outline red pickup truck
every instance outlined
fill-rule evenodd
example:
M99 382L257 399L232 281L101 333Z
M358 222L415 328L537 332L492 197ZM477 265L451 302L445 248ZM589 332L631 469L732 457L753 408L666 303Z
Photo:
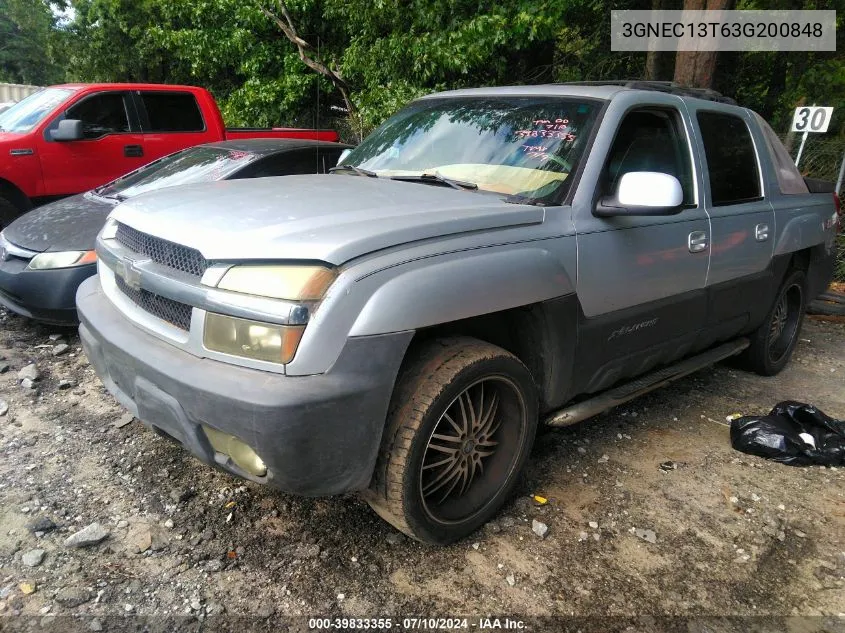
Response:
M335 131L288 128L250 129L227 129L213 97L207 90L190 86L127 83L123 84L72 84L53 86L36 92L0 114L0 227L30 208L47 201L89 190L160 157L190 146L217 141L262 137L312 139L338 141Z

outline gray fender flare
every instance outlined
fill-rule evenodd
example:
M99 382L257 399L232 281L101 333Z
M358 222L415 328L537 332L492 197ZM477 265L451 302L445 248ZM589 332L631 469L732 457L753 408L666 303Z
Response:
M520 245L506 249L482 249L434 258L417 260L401 265L402 271L397 274L395 269L387 269L376 274L394 274L373 293L359 314L350 332L350 336L363 336L418 329L527 305L573 293L574 286L561 261L540 245Z

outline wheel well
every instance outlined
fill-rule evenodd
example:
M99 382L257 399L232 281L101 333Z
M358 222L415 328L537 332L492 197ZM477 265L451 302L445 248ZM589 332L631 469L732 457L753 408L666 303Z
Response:
M24 193L14 184L4 179L0 179L0 197L7 199L10 202L22 212L29 210L32 205L28 196Z
M424 341L449 336L469 336L498 346L513 354L526 365L540 391L541 410L555 405L566 396L565 392L569 387L569 377L574 358L577 312L577 300L572 296L520 307L429 327L418 330L412 341L412 346Z
M789 268L791 270L802 270L806 273L809 269L811 258L811 249L806 249L795 252L792 256Z

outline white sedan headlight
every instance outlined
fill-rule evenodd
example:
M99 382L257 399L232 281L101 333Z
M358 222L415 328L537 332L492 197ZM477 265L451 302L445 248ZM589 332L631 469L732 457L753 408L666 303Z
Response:
M57 269L83 265L96 262L97 258L95 250L89 250L87 251L72 251L50 252L41 253L33 257L28 265L28 269L35 270Z

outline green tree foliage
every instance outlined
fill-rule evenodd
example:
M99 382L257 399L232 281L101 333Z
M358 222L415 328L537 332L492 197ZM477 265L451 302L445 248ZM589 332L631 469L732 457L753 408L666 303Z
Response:
M298 33L311 47L311 54L340 74L349 85L357 112L352 126L358 137L416 96L432 91L473 86L644 77L646 54L610 52L610 9L650 9L654 0L547 0L295 0L284 2ZM214 91L229 125L339 125L345 102L327 79L305 66L295 47L261 8L279 15L279 0L67 0L75 10L75 19L64 30L69 48L68 78L80 80L137 80L200 84ZM845 108L845 58L834 53L721 53L718 60L715 87L768 117L779 131L785 129L793 107L804 100L838 107L834 128L843 131ZM822 0L737 0L734 8L832 8ZM0 0L0 7L16 4L45 6L41 0ZM661 65L664 80L673 77L674 61L670 56ZM681 8L683 0L660 0L664 8ZM838 48L844 47L841 14Z
M0 0L0 81L26 84L41 85L54 82L61 79L64 73L55 61L60 56L61 36L55 28L56 19L47 0Z

